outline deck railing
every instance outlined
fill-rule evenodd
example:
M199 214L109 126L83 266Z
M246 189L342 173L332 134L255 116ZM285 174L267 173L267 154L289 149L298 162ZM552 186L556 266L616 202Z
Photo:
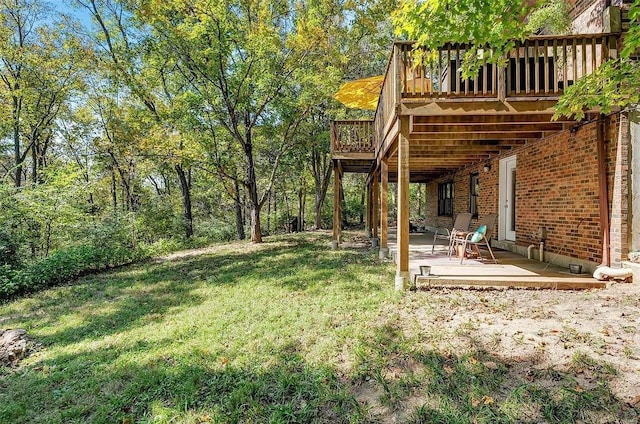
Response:
M460 72L464 57L470 47L468 44L450 43L439 49L427 63L418 65L414 57L413 42L399 42L395 44L399 49L401 96L407 99L424 99L471 98L477 97L503 99L507 97L532 96L560 96L564 89L582 77L592 73L603 63L616 55L616 45L619 34L590 34L584 35L550 36L538 36L515 42L515 46L502 61L507 66L499 67L491 63L483 64L474 78L463 78ZM488 58L494 56L494 51L490 49L478 50L478 55ZM393 66L388 66L387 75L396 72Z
M372 120L344 120L342 121L333 121L331 130L332 148L332 152L349 153L374 153L374 129Z
M544 99L555 100L563 93L565 88L574 84L579 78L591 74L604 62L616 57L619 34L588 34L590 35L538 36L515 42L515 46L500 62L504 66L497 66L491 63L483 64L474 78L463 78L461 72L464 56L470 47L468 44L448 43L434 53L434 59L420 65L414 58L413 42L396 42L390 58L380 93L379 100L373 121L336 121L332 127L332 147L334 152L378 152L383 146L384 140L395 122L397 108L401 102L421 102L450 101L469 99L478 101L507 100L511 101ZM490 48L476 53L489 58L495 54Z

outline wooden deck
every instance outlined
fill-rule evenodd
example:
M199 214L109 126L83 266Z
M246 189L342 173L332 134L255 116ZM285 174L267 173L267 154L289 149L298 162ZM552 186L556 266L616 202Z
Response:
M600 288L606 288L608 283L596 280L589 274L575 275L564 269L534 260L506 251L494 249L494 253L499 263L494 265L488 251L482 253L488 260L484 261L468 259L461 265L459 258L448 258L446 241L440 241L436 244L435 253L431 253L433 233L412 233L410 237L409 252L409 266L411 282L415 282L418 289L431 287L452 286L469 286L535 288L544 289L569 290ZM391 258L396 258L397 247L395 231L390 229L389 246ZM430 276L420 276L420 265L431 265Z

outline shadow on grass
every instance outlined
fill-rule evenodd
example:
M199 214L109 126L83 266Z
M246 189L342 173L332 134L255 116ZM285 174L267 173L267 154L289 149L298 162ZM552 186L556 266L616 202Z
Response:
M363 421L365 412L356 401L344 379L339 378L336 370L328 366L314 366L307 364L298 352L297 345L283 345L269 363L240 368L225 364L223 359L206 355L152 358L143 363L116 364L111 352L102 351L58 356L51 364L44 364L20 376L11 377L11 390L0 392L0 416L4 422L20 423L33 422L61 423L74 422L225 422L313 422L342 423ZM102 371L98 373L86 370L88 363ZM53 364L67 364L64 374ZM9 388L5 378L0 379L2 389Z
M374 256L365 251L347 250L333 253L318 241L293 236L279 239L247 251L224 251L157 263L140 264L82 279L68 286L55 288L31 299L15 315L4 320L3 327L15 320L27 328L59 325L61 330L41 336L37 340L45 345L53 344L60 345L101 338L145 325L199 304L205 300L198 289L214 286L229 287L250 284L257 290L264 290L270 285L294 291L306 291L322 295L322 289L338 281L344 285L340 289L352 292L381 289L381 283L362 277L362 273L378 274L380 266ZM76 315L76 322L68 325L64 324L65 317Z
M633 423L638 422L640 412L612 394L611 385L616 372L609 365L585 356L575 359L567 369L541 368L537 357L523 357L516 360L508 360L495 355L481 346L464 353L430 348L404 336L398 327L386 325L379 328L359 346L356 384L361 387L358 401L374 399L375 406L382 411L382 420L392 417L407 423L537 423L541 422L564 423ZM589 376L585 379L585 370Z
M12 316L5 318L3 325L15 323L34 329L39 341L52 348L41 361L14 372L0 372L0 422L134 422L138 421L225 422L366 422L367 411L357 402L349 380L333 367L308 364L303 358L310 348L282 342L296 338L297 334L287 333L267 342L273 355L267 360L263 358L248 366L234 366L223 356L228 354L226 344L213 341L188 346L209 346L214 353L198 348L185 354L180 340L172 336L158 340L157 335L149 340L143 332L125 334L130 330L153 323L163 325L165 319L209 300L208 296L222 296L239 287L238 296L255 289L265 293L263 302L268 302L271 291L305 292L306 297L324 299L330 286L333 298L360 298L365 291L380 291L385 281L384 269L370 252L350 250L331 252L326 245L295 236L257 247L226 250L154 264L142 264L83 279L71 285L56 288L5 307ZM179 337L193 337L198 329L185 325L178 328L187 332ZM108 341L109 335L126 339Z

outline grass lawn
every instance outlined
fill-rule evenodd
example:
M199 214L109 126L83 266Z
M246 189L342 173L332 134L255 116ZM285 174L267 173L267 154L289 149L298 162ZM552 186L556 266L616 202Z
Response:
M327 422L495 423L500 422L637 422L637 410L611 392L611 382L620 375L617 368L583 353L574 355L566 367L537 367L535 357L509 358L472 337L477 325L470 321L453 326L444 318L453 308L468 309L476 292L464 296L448 293L394 293L394 266L378 261L376 252L365 249L329 250L329 234L320 232L289 236L269 237L262 246L242 243L214 246L201 252L133 266L82 279L74 283L0 305L0 328L23 328L43 346L15 369L0 368L0 423L138 422L177 423L230 422ZM579 380L588 371L590 381Z

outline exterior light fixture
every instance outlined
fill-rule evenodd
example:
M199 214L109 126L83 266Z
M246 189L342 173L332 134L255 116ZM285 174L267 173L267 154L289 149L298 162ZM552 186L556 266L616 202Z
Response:
M490 163L486 163L483 167L483 171L486 173L487 173L491 170L491 166Z

